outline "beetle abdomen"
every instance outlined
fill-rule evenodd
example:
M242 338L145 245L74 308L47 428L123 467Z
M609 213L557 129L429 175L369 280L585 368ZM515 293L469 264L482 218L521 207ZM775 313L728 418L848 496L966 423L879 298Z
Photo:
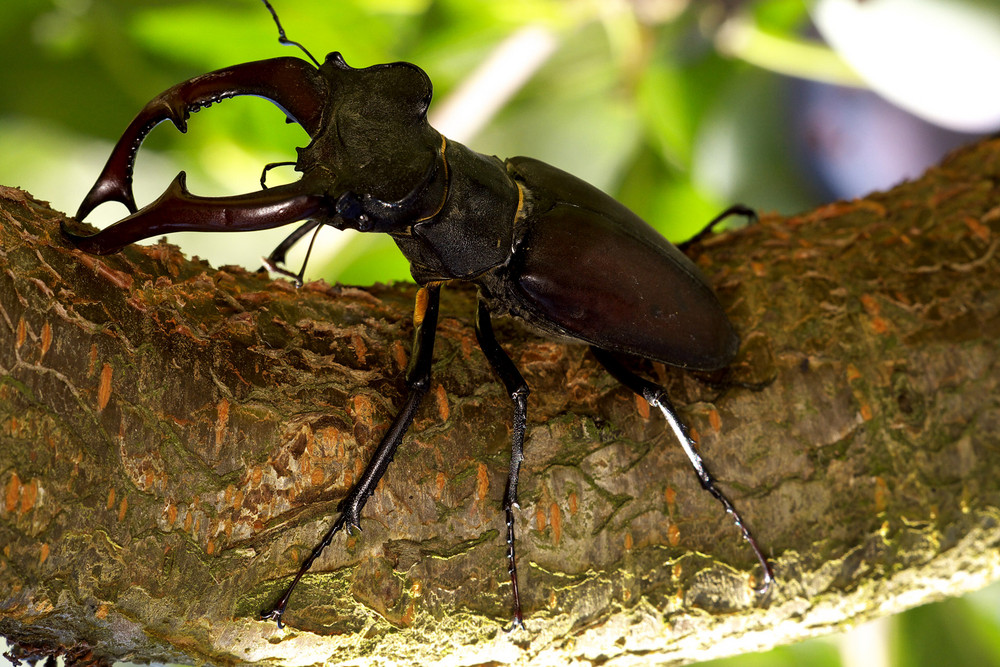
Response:
M692 262L644 221L614 199L580 179L537 160L517 157L508 161L509 168L531 197L532 207L509 266L516 299L532 315L527 319L551 322L554 330L608 350L637 355L677 366L700 370L717 370L732 361L738 350L740 340L710 286Z

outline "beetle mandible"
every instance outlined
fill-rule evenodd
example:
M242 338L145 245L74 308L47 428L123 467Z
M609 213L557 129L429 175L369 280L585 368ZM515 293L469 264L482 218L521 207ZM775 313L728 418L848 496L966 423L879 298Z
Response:
M190 79L163 92L145 106L127 128L76 215L81 221L102 202L121 201L132 214L92 236L80 236L63 227L64 234L83 251L108 255L135 241L173 231L248 231L307 221L270 254L269 267L302 280L279 266L287 249L306 233L321 226L389 234L410 263L413 278L421 286L416 299L412 354L405 374L408 396L358 481L338 506L338 517L304 562L280 599L261 615L280 624L296 583L341 529L359 526L362 509L378 485L428 390L441 284L465 280L479 287L475 329L480 347L509 394L514 409L510 465L503 499L514 628L523 625L516 566L514 512L527 418L528 384L494 336L492 316L511 315L543 334L583 342L614 377L660 411L688 457L700 481L734 519L762 568L761 595L768 591L774 576L770 564L730 500L718 489L663 388L625 368L619 357L640 357L687 369L710 371L726 367L738 354L739 337L706 279L687 256L621 203L579 178L527 156L502 160L480 154L439 134L426 120L433 89L426 73L411 63L399 62L354 69L335 51L321 64L302 46L288 39L269 1L262 0L274 18L281 42L301 47L316 66L296 57L282 57L236 65ZM157 200L137 211L131 187L134 158L146 134L167 119L183 132L190 112L237 95L257 95L271 100L306 130L312 141L298 152L295 169L303 174L299 181L239 196L199 197L188 192L183 171ZM704 228L733 213L752 215L751 210L734 205Z

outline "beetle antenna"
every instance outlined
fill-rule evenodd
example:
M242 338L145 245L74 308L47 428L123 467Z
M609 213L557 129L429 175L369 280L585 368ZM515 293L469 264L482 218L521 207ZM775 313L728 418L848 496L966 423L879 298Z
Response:
M261 0L271 14L279 32L279 43L286 45L290 45L295 46L302 50L313 62L317 67L321 67L319 61L299 42L291 40L287 37L276 12L268 0Z

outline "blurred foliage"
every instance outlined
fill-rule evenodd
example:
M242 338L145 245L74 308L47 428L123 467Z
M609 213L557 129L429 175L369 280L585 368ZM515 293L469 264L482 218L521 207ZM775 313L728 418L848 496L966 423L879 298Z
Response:
M543 29L555 39L555 51L478 135L465 142L478 151L499 156L530 155L571 171L616 195L674 241L685 239L722 208L737 200L765 212L793 213L819 203L816 186L802 168L788 131L795 102L786 79L718 52L718 33L736 15L769 44L795 45L808 18L801 0L502 0L340 0L331 3L274 0L287 33L321 59L327 50L340 50L353 67L405 59L423 67L435 84L435 109L508 37L529 26ZM0 22L0 151L0 183L22 186L71 214L95 179L113 144L134 114L154 95L181 80L234 63L300 53L279 43L272 19L257 0L6 0ZM267 101L242 97L195 115L185 136L166 123L150 135L137 162L136 193L140 205L158 196L180 168L186 170L191 191L206 196L256 191L263 164L292 159L307 135ZM897 617L890 632L893 665L1000 664L997 591L921 608ZM386 236L324 232L317 246L341 245L340 253L327 262L313 259L310 276L360 284L409 278L406 263ZM239 263L253 267L289 230L227 236L204 234L174 235L171 240L217 264ZM818 640L712 664L721 665L843 665L835 642ZM818 49L789 66L838 71L839 61ZM124 209L111 205L98 210L105 222L119 218ZM296 178L291 169L271 172L269 185Z

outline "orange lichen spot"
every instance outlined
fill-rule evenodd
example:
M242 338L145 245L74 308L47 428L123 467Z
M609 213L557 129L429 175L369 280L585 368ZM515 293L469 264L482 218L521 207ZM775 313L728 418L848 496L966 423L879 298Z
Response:
M312 486L317 487L322 485L324 481L325 477L322 469L318 468L313 470L310 476L310 482Z
M890 329L890 325L884 318L880 317L873 317L871 321L872 327L876 334L884 335L888 333Z
M395 340L392 347L393 356L398 369L403 370L407 367L408 359L406 348L401 340Z
M53 337L51 325L47 322L42 326L41 339L41 346L40 350L42 359L51 347Z
M207 544L206 547L206 553L209 555L213 555L215 551L215 547L214 540L210 539Z
M112 368L109 364L105 363L102 368L98 391L98 412L102 411L107 405L111 396L112 386L112 376L113 372Z
M445 422L449 419L450 411L447 394L443 386L438 382L435 387L435 400L441 422Z
M626 551L631 551L634 545L633 537L630 532L626 532L624 540L624 544Z
M5 489L5 508L6 512L13 512L18 504L20 496L20 489L21 485L20 480L16 472L11 474Z
M721 417L719 413L716 409L712 409L709 413L709 422L712 428L716 432L722 431L721 430L722 425L721 421Z
M571 515L575 515L578 510L578 497L576 492L572 491L569 495L568 500L569 507L569 511Z
M643 420L648 420L650 417L650 410L649 403L636 393L634 397L636 408Z
M760 262L750 262L750 266L753 273L756 277L761 278L766 277L766 270L764 264Z
M676 501L676 491L671 487L667 487L664 491L664 499L666 503L670 506L674 505Z
M185 515L183 526L183 530L186 532L190 532L193 525L194 519L192 514L189 509Z
M374 416L374 407L370 399L366 396L362 394L354 395L353 403L355 418L362 424L368 427L373 426Z
M847 378L848 382L852 382L857 379L861 378L862 376L860 372L854 364L849 363L846 370Z
M231 520L227 518L223 525L223 531L227 539L227 540L231 538L233 529L233 524Z
M221 445L226 434L229 418L230 405L229 401L224 398L217 404L217 418L215 432L215 437L216 447Z
M558 545L561 537L561 514L559 506L556 502L552 502L549 509L550 521L552 528L552 535L554 544Z
M239 510L242 506L245 495L243 490L239 488L234 495L233 500L232 506L235 510Z
M469 336L464 336L461 340L461 348L464 360L469 360L473 351L472 340Z
M487 468L485 464L480 461L477 465L477 499L484 500L487 496L489 489L489 477Z
M874 499L876 511L878 513L884 512L886 508L887 485L884 479L880 476L876 476L874 479L875 484Z
M15 343L15 348L20 349L24 343L26 338L26 324L24 319L20 318L17 325Z
M258 466L255 466L251 473L251 480L254 485L259 485L262 479L263 473L262 469Z
M690 438L696 445L700 443L700 434L698 430L693 427L689 429L689 434Z
M680 537L680 532L679 528L676 524L672 524L668 527L667 534L668 540L671 546L678 546Z
M870 421L873 416L872 410L870 406L867 402L862 401L859 407L859 411L861 416L864 421Z
M435 483L436 492L435 495L435 500L440 500L442 497L446 482L446 478L444 472L438 472L436 476Z
M622 591L622 597L625 602L629 601L631 597L631 591L628 589L626 589Z
M109 490L106 503L106 509L110 510L114 506L115 502L116 495L115 488L111 487Z
M357 360L358 360L359 364L364 364L368 350L363 338L358 333L353 333L351 336L352 345L355 351Z
M400 619L402 624L405 626L411 625L415 619L415 603L411 600L408 604L402 615Z
M38 493L38 485L37 480L33 480L25 484L23 484L21 488L20 509L20 513L23 514L27 513L34 506Z
M102 620L106 619L108 615L110 610L110 606L106 603L102 603L95 612L95 616L99 619Z
M546 515L543 509L539 507L536 511L536 526L538 531L544 531L546 527L547 523Z
M411 585L409 592L411 597L418 597L422 595L422 585L420 581L414 581Z
M169 527L173 527L176 522L178 512L176 504L170 502L167 509L167 522Z
M974 235L984 242L989 242L991 234L991 231L989 227L983 224L977 219L971 216L966 216L964 221L967 226Z
M682 566L680 562L674 564L672 571L672 576L676 579L680 578L682 574Z
M126 515L127 509L127 497L123 497L121 500L119 505L118 520L120 522L124 520Z
M43 564L49 556L50 552L50 548L48 544L42 543L40 550L40 554L39 565Z
M874 297L868 294L863 294L860 298L863 307L869 315L876 316L880 314L880 304Z
M224 502L229 505L235 492L235 486L232 484L228 484L224 492Z
M90 376L95 372L96 364L97 362L98 352L96 344L92 344L89 354L88 367L87 375Z

